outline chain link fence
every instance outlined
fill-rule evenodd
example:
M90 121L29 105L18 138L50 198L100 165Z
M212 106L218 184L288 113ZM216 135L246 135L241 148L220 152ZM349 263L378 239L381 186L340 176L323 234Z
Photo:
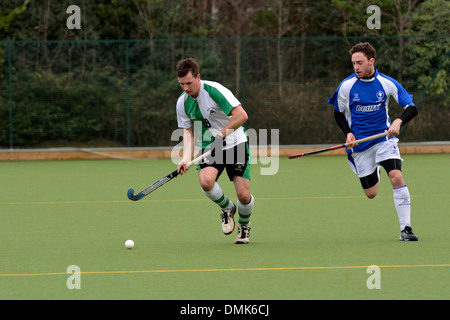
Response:
M250 117L245 127L255 129L279 129L279 144L286 145L340 143L344 137L334 121L332 106L326 102L341 81L353 72L348 51L351 46L362 41L369 41L377 50L376 66L380 72L396 78L413 95L420 114L402 129L401 142L450 141L449 52L450 36L419 36L352 38L341 37L218 39L67 41L0 41L0 149L68 147L146 147L173 146L180 141L171 141L171 134L177 128L175 104L181 92L175 73L175 65L180 58L193 57L200 62L202 79L217 81L231 89L242 103ZM391 99L390 110L392 118L398 116L403 110Z

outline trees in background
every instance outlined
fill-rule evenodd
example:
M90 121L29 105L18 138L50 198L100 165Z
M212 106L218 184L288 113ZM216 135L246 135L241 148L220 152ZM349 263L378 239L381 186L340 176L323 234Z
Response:
M202 77L220 81L234 90L252 114L250 125L255 128L285 128L280 143L324 143L336 137L326 100L340 79L352 72L347 49L358 40L367 39L374 42L379 53L377 64L383 71L401 80L407 88L445 114L449 112L448 52L449 48L450 4L444 0L385 0L375 1L381 10L381 29L368 29L366 22L370 15L366 10L374 2L370 0L142 0L75 0L70 2L81 8L81 30L70 30L66 27L67 3L53 0L10 0L0 5L0 76L0 86L9 89L0 91L0 145L8 147L12 131L15 146L33 146L58 140L84 142L96 139L129 146L169 145L170 133L176 126L173 104L180 91L173 72L176 60L193 55L202 63ZM430 129L432 121L422 114L424 132Z

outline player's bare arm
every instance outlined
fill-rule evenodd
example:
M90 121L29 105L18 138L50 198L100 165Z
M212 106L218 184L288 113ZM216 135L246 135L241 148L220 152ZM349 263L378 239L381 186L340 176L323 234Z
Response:
M182 175L183 173L188 171L187 162L188 164L190 160L191 161L194 148L194 138L193 127L184 129L183 134L183 158L179 163L177 167L177 171Z
M248 118L248 116L246 112L241 105L238 106L233 108L231 112L231 116L229 121L227 125L224 128L224 129L219 132L218 135L224 138L228 135L232 133L246 122Z

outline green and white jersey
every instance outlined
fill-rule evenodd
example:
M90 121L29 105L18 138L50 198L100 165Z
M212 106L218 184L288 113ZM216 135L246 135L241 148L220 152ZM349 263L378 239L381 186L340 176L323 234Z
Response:
M194 123L194 134L197 134L198 145L205 149L211 142L212 138L218 134L228 123L231 116L231 110L241 104L229 89L216 82L201 80L201 88L198 97L195 99L184 92L179 98L176 106L178 126L184 129L191 128ZM227 149L247 141L247 137L242 126L226 137L226 144L224 148Z

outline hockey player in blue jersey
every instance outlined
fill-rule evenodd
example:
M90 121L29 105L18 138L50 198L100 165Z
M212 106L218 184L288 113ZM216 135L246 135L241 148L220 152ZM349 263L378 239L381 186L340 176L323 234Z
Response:
M413 232L411 226L411 204L409 190L405 183L401 169L402 161L397 144L398 140L396 136L400 134L400 127L410 121L418 112L412 100L412 96L394 79L378 72L374 65L377 51L368 43L359 43L350 49L351 59L355 73L344 80L327 102L334 105L334 114L337 123L346 136L346 143L352 144L347 148L348 160L351 168L359 178L363 189L368 198L372 199L377 195L380 176L380 166L384 168L388 175L393 188L394 205L398 215L401 233L400 240L407 241L417 241L418 237ZM400 117L391 122L389 115L388 105L391 98L395 100L404 110ZM388 132L387 136L359 144L352 143L356 140L383 132Z

